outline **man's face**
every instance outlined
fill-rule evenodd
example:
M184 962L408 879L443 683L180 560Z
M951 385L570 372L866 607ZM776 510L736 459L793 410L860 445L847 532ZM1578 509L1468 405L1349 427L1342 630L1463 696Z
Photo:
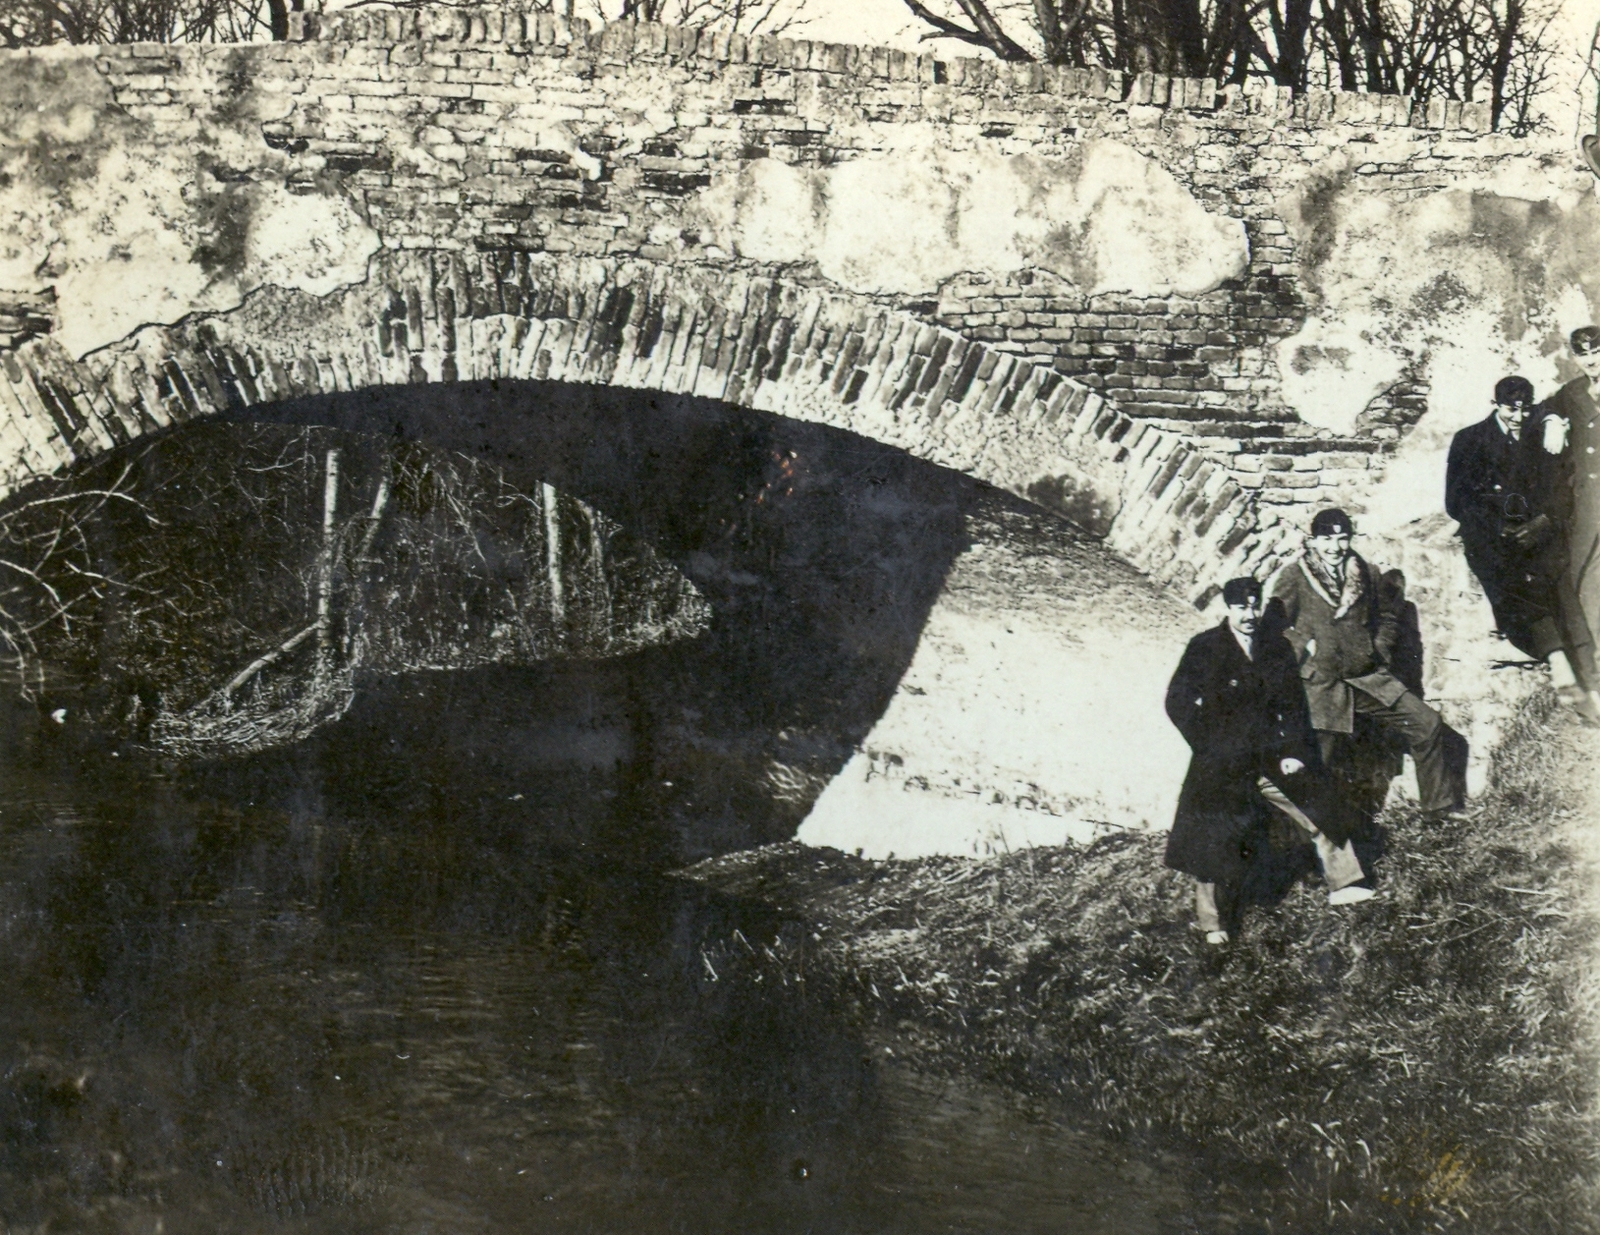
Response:
M1227 604L1227 619L1231 627L1241 634L1249 637L1254 635L1261 615L1261 601L1259 595L1250 595L1238 604Z
M1574 349L1574 358L1582 371L1592 382L1600 378L1600 347Z
M1521 426L1528 410L1528 404L1519 398L1508 402L1496 403L1497 414L1508 429L1514 432L1520 432ZM1597 372L1600 372L1600 366L1597 366Z
M1339 531L1309 537L1309 543L1312 548L1323 560L1332 564L1341 564L1351 553L1351 534L1347 531Z

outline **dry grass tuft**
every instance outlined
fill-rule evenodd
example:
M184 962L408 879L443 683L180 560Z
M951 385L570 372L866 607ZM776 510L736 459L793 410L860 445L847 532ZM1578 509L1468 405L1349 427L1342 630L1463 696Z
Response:
M828 966L871 1019L900 1037L896 1050L927 1067L972 1070L1056 1101L1115 1135L1201 1146L1232 1196L1223 1205L1295 1230L1572 1232L1596 1229L1600 997L1591 870L1576 827L1597 811L1579 784L1593 760L1592 737L1559 717L1548 694L1530 701L1510 733L1472 821L1429 826L1410 808L1387 812L1381 898L1355 909L1331 910L1320 883L1298 882L1279 905L1250 910L1241 938L1220 957L1190 930L1190 883L1161 865L1162 835L1119 835L1086 847L1027 850L986 862L941 858L875 863L789 844L702 865L694 877L791 908L816 930Z

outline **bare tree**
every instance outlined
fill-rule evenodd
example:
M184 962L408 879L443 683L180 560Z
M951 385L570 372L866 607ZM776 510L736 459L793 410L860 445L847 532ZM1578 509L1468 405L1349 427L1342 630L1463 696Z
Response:
M928 27L924 39L957 41L989 51L999 59L1081 66L1095 64L1126 72L1157 72L1240 83L1257 77L1298 90L1320 87L1488 102L1495 127L1523 134L1543 124L1538 102L1549 86L1553 46L1549 30L1560 0L1027 0L904 0L911 12Z
M142 42L241 42L288 38L290 12L303 10L306 0L0 0L0 40L9 49L63 43L75 44ZM781 33L802 23L805 0L585 0L582 15L603 21L620 20L657 21L688 27L724 29L748 35ZM358 0L348 7L476 7L470 0ZM573 0L528 0L518 7L531 11L556 12L570 18L580 11Z
M597 511L548 487L525 493L484 463L411 444L399 445L314 430L208 424L170 435L69 476L40 480L0 510L0 679L29 693L60 696L91 723L134 730L179 750L292 740L340 711L352 695L354 675L619 654L694 634L704 626L709 610L685 578Z
M245 42L266 37L286 38L290 0L0 0L0 39L11 49L60 43L199 42ZM293 0L293 7L300 8L300 0Z
M47 483L0 515L0 667L13 675L25 691L39 683L41 653L53 640L73 638L101 606L115 599L127 602L134 594L151 595L146 575L130 578L106 571L91 541L91 529L110 503L126 503L142 521L155 522L148 506L137 497L130 479L135 465L129 461L108 478L98 477L86 484Z
M803 23L804 0L620 0L620 4L594 0L591 14L601 20L627 20L659 22L685 27L723 29L742 34L780 34Z

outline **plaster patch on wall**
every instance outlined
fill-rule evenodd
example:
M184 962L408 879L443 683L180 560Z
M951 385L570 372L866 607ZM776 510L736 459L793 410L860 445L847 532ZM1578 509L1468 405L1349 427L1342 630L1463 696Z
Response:
M1552 358L1561 352L1565 333L1600 308L1600 202L1571 176L1553 173L1542 192L1522 160L1417 199L1369 190L1354 160L1377 157L1368 152L1331 161L1279 205L1291 231L1311 310L1302 329L1277 345L1285 401L1310 423L1348 434L1369 402L1415 367L1432 384L1431 409L1482 408L1496 378L1521 370L1545 393L1557 376ZM1444 416L1456 427L1480 416L1451 411Z
M213 108L183 133L158 130L115 106L107 80L83 57L28 56L12 79L0 86L0 214L12 222L0 246L0 286L31 292L55 286L58 310L57 341L80 356L125 336L145 323L172 323L193 312L230 310L255 288L272 284L323 294L365 277L366 264L381 242L347 197L331 185L311 184L302 196L286 185L284 161L265 145L260 126L291 105L281 96L257 95L242 74L229 71L234 49L213 49L204 56L191 50L183 71L208 86Z
M724 245L753 260L785 264L814 260L824 277L858 292L907 295L928 294L956 273L975 269L1000 275L1032 267L1057 273L1086 294L1125 292L1136 295L1199 294L1245 272L1249 250L1242 221L1208 212L1170 172L1131 148L1113 140L1096 140L1061 158L908 147L814 170L761 159L714 183L696 204L706 226Z

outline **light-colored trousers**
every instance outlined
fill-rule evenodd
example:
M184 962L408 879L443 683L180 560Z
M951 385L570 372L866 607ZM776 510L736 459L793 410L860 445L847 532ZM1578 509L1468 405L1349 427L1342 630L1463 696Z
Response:
M1365 874L1349 841L1338 847L1269 779L1262 777L1258 779L1258 788L1266 800L1309 834L1315 846L1329 890L1334 891L1360 881ZM1214 883L1197 881L1195 892L1197 921L1200 929L1209 932L1223 929L1217 904Z
M1274 783L1265 777L1259 777L1258 789L1269 803L1286 815L1310 835L1314 843L1330 891L1334 891L1364 879L1364 872L1349 842L1337 847Z

